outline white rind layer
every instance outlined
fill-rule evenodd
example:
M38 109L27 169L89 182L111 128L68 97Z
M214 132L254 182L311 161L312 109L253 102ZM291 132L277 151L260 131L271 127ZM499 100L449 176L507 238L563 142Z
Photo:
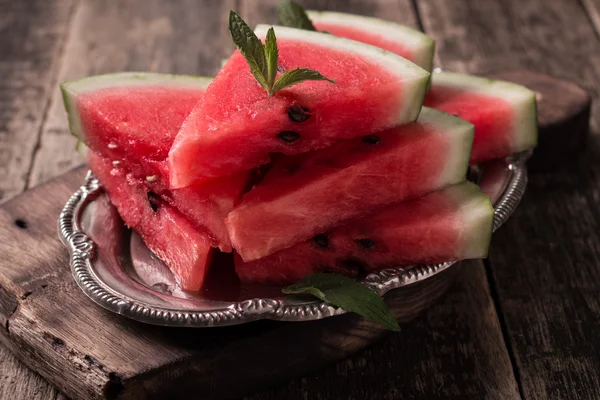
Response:
M537 134L538 132L537 121L536 97L534 92L523 86L514 83L484 78L471 75L448 72L435 72L431 75L432 83L432 87L443 87L500 98L510 103L514 111L513 130L510 135L513 139L513 147L515 152L523 151L537 146Z
M388 40L395 41L410 49L414 52L415 59L415 63L428 71L432 71L435 44L434 40L430 37L419 31L406 26L389 21L376 18L344 13L324 11L317 11L309 10L307 13L310 19L316 23L324 23L353 28L374 34Z
M99 75L85 78L64 83L60 86L62 94L64 105L68 115L69 125L71 133L80 140L85 141L85 133L82 127L76 104L77 95L108 88L139 86L164 86L176 88L206 88L210 83L212 79L208 77L154 73L125 72L121 73Z
M439 186L442 187L458 183L465 179L469 163L474 134L474 126L468 122L441 111L423 106L417 122L432 125L449 137L448 141L450 142L451 146L447 154L439 155L446 158L446 167L439 177Z
M461 253L465 259L473 259L486 258L488 255L493 229L494 209L489 197L475 184L470 182L466 182L449 188L445 192L458 207L461 220L460 226L464 229L460 233L459 241L461 248Z
M403 123L416 120L429 83L430 73L417 65L393 53L374 46L324 33L279 26L273 26L277 39L309 43L339 51L346 51L365 58L380 66L391 74L397 77L402 84L403 94L403 103L395 119L389 123ZM266 25L257 25L255 32L260 39L264 39L268 30L272 26Z

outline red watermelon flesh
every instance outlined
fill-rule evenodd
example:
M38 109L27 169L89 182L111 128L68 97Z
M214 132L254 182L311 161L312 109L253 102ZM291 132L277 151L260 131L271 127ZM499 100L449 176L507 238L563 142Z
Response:
M261 182L243 196L241 201L227 217L226 223L233 246L245 261L252 261L284 249L340 224L343 220L371 212L375 209L432 191L465 180L473 134L472 124L438 111L424 108L417 122L370 135L341 142L325 149L292 157L282 157L276 160Z
M136 185L144 185L150 191L160 196L162 200L189 218L195 225L206 229L214 247L218 247L222 251L231 253L232 247L224 221L227 215L233 208L235 203L241 196L248 181L248 173L239 173L229 177L212 180L179 189L169 190L160 181L152 182L140 179L127 170L127 181Z
M151 73L118 73L90 77L62 84L61 88L72 134L93 150L105 157L120 163L129 170L139 173L139 177L156 176L168 183L168 171L163 165L176 135L185 119L202 98L211 78Z
M269 96L252 75L246 61L238 50L234 53L208 88L203 99L182 126L169 155L172 187L182 187L203 179L231 174L237 171L246 170L268 162L270 153L296 154L328 146L337 141L416 120L430 75L423 69L396 55L371 46L326 34L281 27L275 27L279 52L279 67L287 71L298 67L314 69L336 82L306 81ZM289 113L292 108L305 109L311 116L298 123L290 117ZM258 26L257 35L262 38L266 33L266 27Z
M111 163L90 151L88 155L88 164L108 194L111 201L118 211L125 224L138 232L150 250L168 266L174 274L183 290L192 291L199 290L204 281L212 255L215 250L211 247L212 241L204 231L198 228L187 218L173 207L167 204L157 197L153 197L145 185L130 182L122 169L114 167Z
M240 257L236 256L236 272L243 283L287 284L295 282L313 273L320 272L335 272L355 277L365 272L370 272L386 268L419 264L427 264L486 257L491 239L494 210L488 198L474 183L462 183L413 200L388 206L360 218L350 220L342 225L292 247L255 261L244 263Z
M495 81L483 78L454 73L443 72L432 74L432 85L425 99L425 105L447 112L473 123L475 127L475 134L471 159L472 164L496 158L503 157L535 147L537 140L537 122L535 98L535 93L524 87L509 82Z
M161 74L121 73L92 77L63 84L62 89L72 132L95 152L112 161L114 165L126 171L128 180L133 183L146 185L170 204L191 219L195 224L207 228L215 246L226 252L231 251L231 245L224 223L224 219L246 186L248 173L244 172L180 189L170 191L168 166L166 158L176 135L184 120L202 97L210 78Z
M434 40L419 31L397 23L376 18L344 13L325 11L306 11L313 24L320 31L325 31L334 35L369 44L397 54L420 66L427 71L432 71L434 48Z

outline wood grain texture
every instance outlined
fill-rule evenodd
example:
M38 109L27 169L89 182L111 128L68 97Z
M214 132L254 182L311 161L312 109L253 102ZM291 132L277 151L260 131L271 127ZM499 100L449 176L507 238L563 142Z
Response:
M600 0L579 0L585 9L587 14L595 29L600 36Z
M65 38L72 5L68 0L58 2L42 0L20 1L0 0L0 165L0 200L10 198L25 189L33 155L38 142L39 132L54 82L57 63L61 47Z
M439 40L440 60L449 60L448 68L475 72L526 67L573 80L588 90L594 99L592 114L593 135L587 142L587 153L581 154L555 172L532 175L526 196L513 217L495 236L490 259L490 267L493 284L519 375L523 396L528 399L568 398L573 399L595 399L600 397L600 349L595 345L600 313L600 238L598 232L599 217L597 205L600 194L600 147L598 142L600 62L600 43L580 2L562 1L558 2L505 0L500 2L460 1L421 1L417 2L423 16L424 26Z
M227 11L235 7L234 0L219 1L209 0L177 0L173 1L153 0L130 0L122 1L99 0L83 2L76 12L57 81L62 82L97 74L126 71L144 71L214 76L218 70L221 58L228 56L234 48L227 31ZM76 141L69 133L67 120L58 86L53 86L49 111L42 130L40 147L35 156L35 161L28 184L32 186L58 175L83 162L83 157L74 150Z
M14 358L7 348L0 346L0 399L14 399L19 400L23 399L40 400L46 400L53 399L55 394L56 389L51 385L46 382L38 375L27 369L27 367Z
M490 296L485 270L481 262L475 261L464 264L456 284L440 303L413 321L401 325L402 331L388 336L385 340L346 360L316 373L282 386L248 397L247 400L272 400L285 398L290 400L313 399L379 399L384 400L405 399L520 399L517 385L503 339L493 302Z
M73 6L72 1L49 2L44 0L21 2L6 0L0 0L0 201L5 200L21 192L26 186L34 151L38 143L39 133L55 76L61 48L63 46ZM0 399L46 399L54 397L55 389L35 373L30 371L13 357L6 348L0 345ZM14 300L6 297L7 292L0 287L0 314L15 306ZM6 321L0 316L0 324L4 329Z

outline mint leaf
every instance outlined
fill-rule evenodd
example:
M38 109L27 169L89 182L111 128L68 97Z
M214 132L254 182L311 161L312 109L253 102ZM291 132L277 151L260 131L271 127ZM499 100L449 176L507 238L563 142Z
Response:
M267 82L268 70L264 46L253 31L239 15L235 11L230 11L229 20L229 30L233 41L242 54L245 58L249 66L252 73L263 88L270 93L270 87Z
M230 11L229 20L229 30L232 38L237 47L245 58L253 75L270 96L282 89L307 80L326 80L332 83L336 82L325 77L316 71L304 68L300 68L284 73L276 80L278 64L278 52L275 33L271 27L266 34L265 46L261 41L240 16L235 11Z
M267 81L269 88L273 88L277 72L278 62L278 52L275 33L272 27L268 31L266 36L265 45L265 52L267 64ZM269 93L270 96L273 93Z
M279 24L288 27L314 31L318 31L315 27L302 6L292 1L283 1L279 3L278 14Z
M325 77L318 72L310 69L304 68L298 68L286 72L279 77L275 83L273 89L273 93L302 82L309 80L317 81L324 80L335 84L335 81Z
M378 294L366 286L354 280L341 275L328 273L317 273L309 276L296 283L283 288L282 292L286 294L310 294L324 301L329 304L339 307L347 311L353 312L363 316L368 319L381 325L387 329L395 331L400 331L398 323L391 314L383 300Z

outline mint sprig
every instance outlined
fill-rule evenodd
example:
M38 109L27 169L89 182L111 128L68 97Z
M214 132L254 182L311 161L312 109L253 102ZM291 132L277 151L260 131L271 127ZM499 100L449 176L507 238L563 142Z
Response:
M275 34L272 27L268 30L265 41L264 51L267 62L267 82L269 87L273 88L277 72L278 60L278 52Z
M237 13L231 11L229 17L229 30L233 41L242 54L245 58L249 66L252 73L264 89L268 90L269 86L266 77L268 73L268 69L264 47L262 43L251 29Z
M334 81L325 77L318 72L310 69L304 68L297 68L293 70L288 71L281 75L275 83L273 87L273 93L301 82L308 80L318 81L323 80L327 81L331 83L335 83Z
M330 273L315 273L297 282L282 289L282 292L286 294L308 294L316 297L324 301L329 304L339 307L347 311L353 312L363 316L368 319L381 325L385 328L394 331L399 331L400 327L381 297L371 289L355 280L341 275Z
M252 73L259 83L267 92L270 96L283 89L307 80L320 81L324 80L333 83L334 81L325 77L318 72L310 69L300 68L285 72L276 79L278 68L278 51L275 33L273 28L270 28L267 33L264 45L242 18L235 11L230 11L229 22L229 28L232 39L246 60Z
M313 31L317 31L317 30L310 19L302 6L292 1L280 1L278 8L278 16L279 24L284 26Z

